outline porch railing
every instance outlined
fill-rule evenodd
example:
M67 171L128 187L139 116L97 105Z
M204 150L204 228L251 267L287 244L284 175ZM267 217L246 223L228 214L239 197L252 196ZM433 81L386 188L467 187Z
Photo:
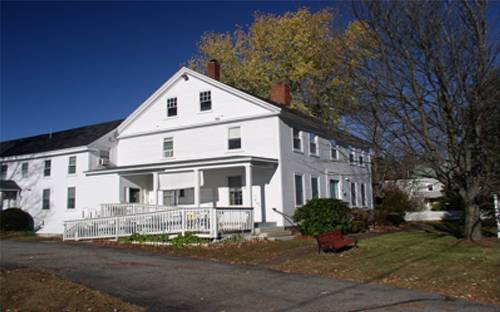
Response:
M64 223L64 229L63 240L83 240L116 238L130 235L134 233L147 234L182 234L190 232L200 237L212 238L216 238L223 234L234 232L252 231L254 224L253 208L228 208L196 207L175 208L167 207L167 209L149 212L142 212L130 214L66 221Z
M177 207L172 207L152 204L132 203L108 203L100 205L100 209L97 216L100 217L106 217L123 216L135 214L151 212L160 211L171 209Z

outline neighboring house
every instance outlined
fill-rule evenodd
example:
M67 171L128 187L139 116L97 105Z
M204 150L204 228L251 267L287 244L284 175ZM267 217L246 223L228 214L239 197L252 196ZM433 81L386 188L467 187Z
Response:
M63 221L74 219L108 215L103 209L127 206L127 213L133 213L137 207L196 207L200 208L225 207L233 208L244 207L251 210L252 223L260 224L287 225L282 213L292 215L295 209L313 197L336 198L349 202L350 207L373 208L370 163L371 156L364 142L344 132L324 129L318 121L289 107L290 95L287 86L273 85L270 100L260 98L219 82L219 63L210 62L207 76L183 67L123 121L118 121L0 143L3 180L16 182L21 190L18 194L19 207L32 214L42 233L63 233ZM192 217L182 214L183 223ZM216 216L221 221L222 212Z
M437 180L433 178L415 177L416 178L404 179L400 179L392 181L386 181L386 184L394 185L407 194L409 198L413 199L421 206L422 210L430 211L435 203L437 203L439 198L443 196L443 184Z

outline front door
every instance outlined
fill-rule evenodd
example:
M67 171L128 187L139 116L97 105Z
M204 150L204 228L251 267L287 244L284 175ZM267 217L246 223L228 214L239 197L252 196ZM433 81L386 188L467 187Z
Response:
M339 199L339 192L338 188L339 184L339 181L334 179L330 179L330 198Z
M140 203L140 189L138 188L129 188L129 203Z

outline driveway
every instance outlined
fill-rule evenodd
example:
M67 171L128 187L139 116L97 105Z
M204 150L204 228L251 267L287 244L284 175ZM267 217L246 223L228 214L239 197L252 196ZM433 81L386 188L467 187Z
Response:
M419 292L378 285L362 284L334 279L278 272L249 266L233 265L162 255L131 249L119 249L82 243L28 242L6 240L1 242L1 266L5 268L24 267L49 271L68 279L107 293L137 305L148 307L150 311L476 311L500 311L500 307L483 305L457 300L450 300L438 295Z

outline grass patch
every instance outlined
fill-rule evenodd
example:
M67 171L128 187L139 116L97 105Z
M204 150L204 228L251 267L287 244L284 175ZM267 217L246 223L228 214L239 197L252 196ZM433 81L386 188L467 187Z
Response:
M0 231L0 239L5 239L26 240L34 241L43 240L43 241L50 240L54 240L58 241L62 240L62 236L61 235L53 236L42 236L38 235L33 231Z
M455 237L439 231L428 232L424 231L409 231L382 235L359 241L359 247L340 253L317 253L315 240L228 242L212 244L205 246L191 246L181 249L170 247L139 247L176 256L186 256L223 262L255 265L287 272L310 274L351 280L359 282L388 284L400 287L433 292L464 299L496 304L500 304L500 293L497 288L500 283L500 242L489 237L487 247L455 238Z
M2 270L0 273L0 305L4 311L112 311L135 312L145 311L145 309L124 302L119 299L100 292L60 278L52 274L24 269L17 269L15 270Z

